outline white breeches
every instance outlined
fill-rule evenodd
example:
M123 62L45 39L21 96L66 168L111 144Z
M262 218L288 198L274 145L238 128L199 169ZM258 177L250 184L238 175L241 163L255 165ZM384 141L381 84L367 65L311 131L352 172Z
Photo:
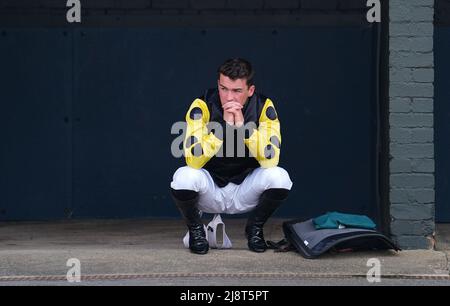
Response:
M220 188L216 185L208 171L204 169L195 169L188 166L185 166L178 169L174 174L171 184L171 188L178 190L191 190L199 192L199 198L198 209L206 213L217 213L236 214L248 212L258 205L259 198L265 190L275 188L281 188L290 190L293 184L287 171L281 167L263 168L260 167L253 170L244 180L239 186L231 182L227 186Z

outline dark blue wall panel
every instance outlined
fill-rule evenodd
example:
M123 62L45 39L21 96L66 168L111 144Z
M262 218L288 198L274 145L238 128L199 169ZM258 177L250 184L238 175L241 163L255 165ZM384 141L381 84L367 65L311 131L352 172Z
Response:
M70 203L70 183L68 179L70 174L70 123L64 120L67 115L67 108L70 102L72 82L71 38L70 34L56 29L50 30L6 29L0 37L0 155L0 219L15 220L63 218Z
M375 57L372 30L368 28L336 28L236 29L96 29L77 31L75 35L75 75L76 82L74 116L81 118L74 131L74 216L120 217L153 216L178 216L177 212L167 193L172 174L185 161L171 157L170 145L175 136L170 136L170 128L175 121L182 120L191 101L208 87L216 86L216 67L227 57L241 56L250 59L256 68L258 89L275 100L281 118L283 137L282 165L290 172L295 186L288 202L279 212L284 216L312 216L328 210L336 210L372 214L376 205L375 174L376 107L374 99Z
M146 217L179 216L168 194L170 180L175 169L184 164L184 160L172 157L170 147L176 136L170 134L172 123L182 120L191 101L209 87L216 86L216 68L226 58L240 56L252 60L257 72L257 88L274 100L282 122L283 145L280 165L288 170L295 184L289 199L279 212L280 217L309 217L331 210L364 213L374 217L376 209L376 136L375 66L376 62L374 32L371 27L232 28L225 29L168 28L96 28L74 29L65 37L58 30L34 33L24 30L9 39L20 42L20 37L28 35L26 41L16 45L2 41L0 52L2 63L7 65L7 73L1 72L2 87L7 82L7 94L1 104L17 116L26 116L16 121L2 112L2 137L15 149L6 155L12 159L5 174L1 174L2 192L8 192L1 206L7 209L6 219L12 219L8 211L15 210L14 218L27 219L60 218L65 207L67 215L75 218ZM20 57L41 58L27 70ZM40 149L32 154L21 150L32 145L40 139ZM65 104L70 111L68 124L63 122ZM38 99L32 93L39 90L45 96ZM35 209L30 209L29 199L35 199ZM21 189L22 182L27 182L29 189ZM16 101L14 108L8 103L12 98ZM6 165L6 158L2 158L2 168ZM40 36L49 37L42 43ZM45 109L44 117L37 116ZM20 142L14 140L24 135ZM31 54L27 51L39 49Z
M436 222L450 222L450 136L450 60L449 56L450 52L450 27L435 27L435 105L434 109L435 123L435 158L436 180Z

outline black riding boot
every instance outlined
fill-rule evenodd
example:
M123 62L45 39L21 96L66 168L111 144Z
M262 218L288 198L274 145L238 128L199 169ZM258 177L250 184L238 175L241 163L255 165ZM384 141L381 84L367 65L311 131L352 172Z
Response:
M278 188L272 188L274 189L269 189L263 192L256 207L252 212L249 218L245 229L248 242L248 246L251 251L258 252L262 252L266 251L267 247L263 232L263 227L265 223L268 219L286 198L287 198L289 191L288 189Z
M205 254L209 251L209 246L203 224L200 217L200 213L197 207L198 199L199 197L197 192L189 190L177 190L171 189L172 196L178 208L185 220L189 231L189 247L192 252L198 254Z

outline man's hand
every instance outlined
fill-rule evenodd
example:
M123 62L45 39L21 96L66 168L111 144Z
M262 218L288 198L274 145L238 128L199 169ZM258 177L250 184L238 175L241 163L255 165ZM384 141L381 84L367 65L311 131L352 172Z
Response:
M224 120L231 125L236 125L237 127L241 127L244 123L244 117L242 111L243 106L240 103L236 102L228 102L223 105L224 113Z
M224 109L224 121L230 125L234 125L234 114L229 112L226 112Z

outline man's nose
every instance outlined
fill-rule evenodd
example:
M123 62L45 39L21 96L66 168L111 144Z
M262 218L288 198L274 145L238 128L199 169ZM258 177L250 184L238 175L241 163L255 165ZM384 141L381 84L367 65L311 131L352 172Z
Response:
M229 100L229 102L234 100L234 96L232 92L228 92L226 98L228 102Z

